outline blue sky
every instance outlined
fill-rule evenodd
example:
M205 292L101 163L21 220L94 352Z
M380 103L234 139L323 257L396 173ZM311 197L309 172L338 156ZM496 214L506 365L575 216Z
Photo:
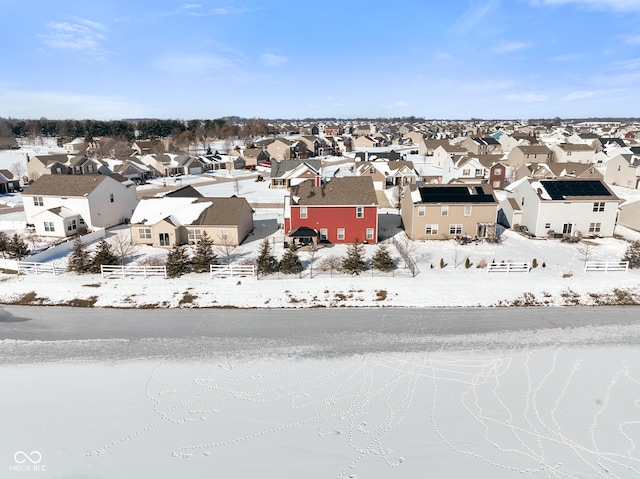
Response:
M0 117L69 119L173 118L177 119L214 118L231 115L255 118L333 117L338 118L411 116L447 119L487 118L518 119L547 117L640 116L640 0L401 0L381 2L355 0L325 4L288 0L168 1L107 0L0 0L0 42L4 45L0 73Z

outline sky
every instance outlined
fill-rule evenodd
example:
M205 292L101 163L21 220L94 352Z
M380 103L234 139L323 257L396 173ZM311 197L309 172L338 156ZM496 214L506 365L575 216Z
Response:
M444 119L509 119L640 116L640 0L398 0L392 3L355 0L327 5L285 0L265 2L260 0L190 1L171 0L98 2L85 0L0 0L0 41L5 45L0 73L0 117L116 120L126 118L212 119L232 115L250 118L301 118L416 117Z

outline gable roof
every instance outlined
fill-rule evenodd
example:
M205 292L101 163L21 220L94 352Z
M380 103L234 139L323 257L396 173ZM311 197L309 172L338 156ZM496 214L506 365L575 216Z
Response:
M351 177L334 178L324 183L320 186L315 186L315 180L307 180L290 188L291 194L292 204L316 206L347 205L377 205L377 198L372 179L370 176L363 176Z
M39 178L21 194L29 196L72 196L77 197L82 196L86 196L99 186L102 182L114 180L119 183L129 182L129 180L118 174L113 174L109 175L44 175Z
M203 226L233 226L237 225L241 216L242 212L245 208L251 209L246 199L242 197L206 197L197 199L195 203L205 202L210 204L199 216L192 224Z
M135 210L130 222L132 224L154 225L164 220L178 227L191 225L206 226L232 226L237 225L242 211L245 207L251 208L245 198L233 197L229 198L211 197L170 197L166 196L161 198L149 198L141 200Z
M281 161L272 161L271 166L271 176L272 178L276 177L279 178L284 176L287 172L295 169L302 165L305 165L312 170L319 174L321 168L322 160L283 160Z

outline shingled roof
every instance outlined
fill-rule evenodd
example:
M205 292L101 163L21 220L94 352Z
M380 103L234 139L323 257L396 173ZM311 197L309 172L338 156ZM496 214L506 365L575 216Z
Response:
M99 185L108 178L122 183L130 180L118 174L113 174L109 175L43 175L26 189L23 195L37 196L85 196L93 191Z
M315 180L308 180L290 188L292 201L292 204L306 206L359 205L377 205L377 198L372 179L369 175L360 177L353 177L333 178L320 186L315 186Z

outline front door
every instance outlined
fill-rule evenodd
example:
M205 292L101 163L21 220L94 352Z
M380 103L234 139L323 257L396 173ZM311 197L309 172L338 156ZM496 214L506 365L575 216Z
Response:
M167 233L159 233L159 242L160 246L170 246L169 234Z
M570 223L567 223L563 224L563 232L562 230L563 235L571 235L572 231L572 226L574 226Z

